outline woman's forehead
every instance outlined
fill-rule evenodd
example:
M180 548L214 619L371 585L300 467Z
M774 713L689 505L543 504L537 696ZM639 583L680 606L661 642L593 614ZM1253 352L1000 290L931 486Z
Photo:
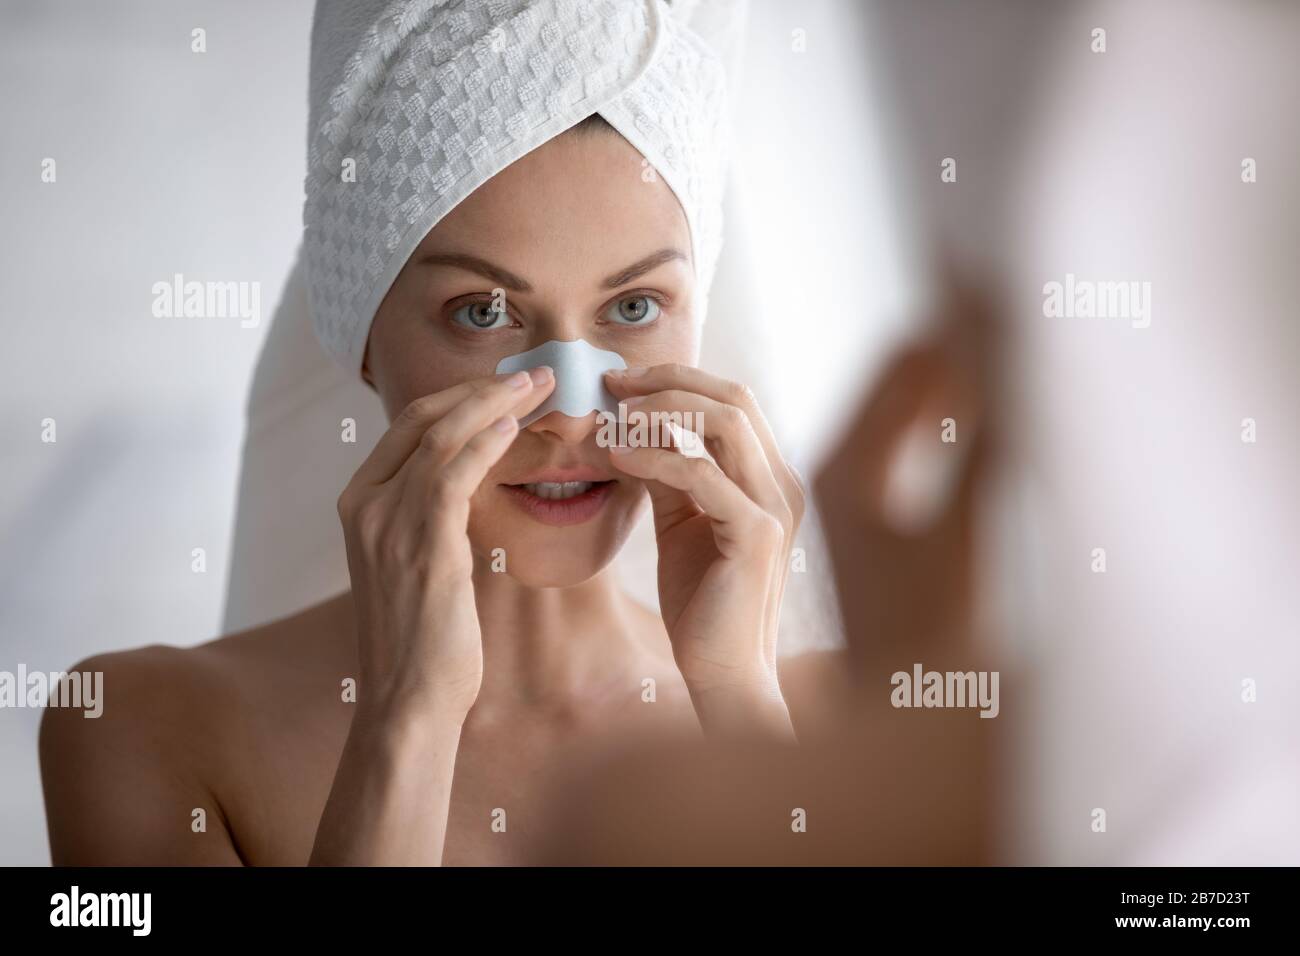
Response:
M417 258L440 253L469 254L489 259L520 275L562 271L607 275L657 250L678 249L691 261L691 238L685 214L673 191L646 166L640 153L620 136L612 135L561 135L528 154L480 186L430 230L415 252Z

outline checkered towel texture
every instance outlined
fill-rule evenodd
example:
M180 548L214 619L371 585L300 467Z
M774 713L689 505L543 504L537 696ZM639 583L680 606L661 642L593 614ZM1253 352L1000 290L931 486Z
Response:
M458 0L416 2L320 0L313 29L312 95L304 220L304 248L311 313L321 343L350 373L359 374L371 320L393 280L426 233L473 190L517 159L593 113L599 113L643 154L679 199L689 224L702 299L707 291L720 250L725 153L725 77L720 58L661 0Z

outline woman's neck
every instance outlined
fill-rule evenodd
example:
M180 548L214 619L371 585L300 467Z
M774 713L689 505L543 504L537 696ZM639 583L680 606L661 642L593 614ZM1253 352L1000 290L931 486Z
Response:
M642 631L645 625L636 605L620 588L610 567L583 583L565 588L532 588L503 573L495 573L484 563L477 563L474 576L475 595L483 642L484 675L476 710L490 713L498 707L515 710L521 705L559 714L585 711L593 700L624 693L629 682L634 688L647 653Z

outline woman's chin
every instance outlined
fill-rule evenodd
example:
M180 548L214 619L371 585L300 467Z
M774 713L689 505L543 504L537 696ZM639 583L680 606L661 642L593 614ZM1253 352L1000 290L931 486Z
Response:
M645 490L639 487L619 488L604 496L603 506L585 520L553 524L530 513L530 503L493 499L490 507L471 512L470 537L475 551L493 572L506 574L523 585L534 588L563 588L579 585L596 576L612 562L625 543L641 512Z
M483 552L488 567L497 573L505 574L520 584L532 588L568 588L585 583L605 569L615 557L616 551L597 553L595 549L537 549L524 545L500 548L495 563L490 550Z
M495 537L496 545L486 546L487 537L471 536L477 538L475 550L490 571L507 575L519 583L532 588L564 588L579 585L596 576L612 562L626 539L626 535L592 534L576 534L569 530L562 533L507 535Z

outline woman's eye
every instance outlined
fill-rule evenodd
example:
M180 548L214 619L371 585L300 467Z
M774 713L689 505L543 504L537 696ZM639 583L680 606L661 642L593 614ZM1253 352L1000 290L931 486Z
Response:
M638 325L644 325L652 323L660 315L660 304L650 296L640 295L634 295L621 299L610 308L607 314L611 320L619 324Z
M478 330L486 330L508 326L510 322L509 313L504 310L495 309L491 302L484 301L467 304L457 309L452 315L452 320L466 327Z

